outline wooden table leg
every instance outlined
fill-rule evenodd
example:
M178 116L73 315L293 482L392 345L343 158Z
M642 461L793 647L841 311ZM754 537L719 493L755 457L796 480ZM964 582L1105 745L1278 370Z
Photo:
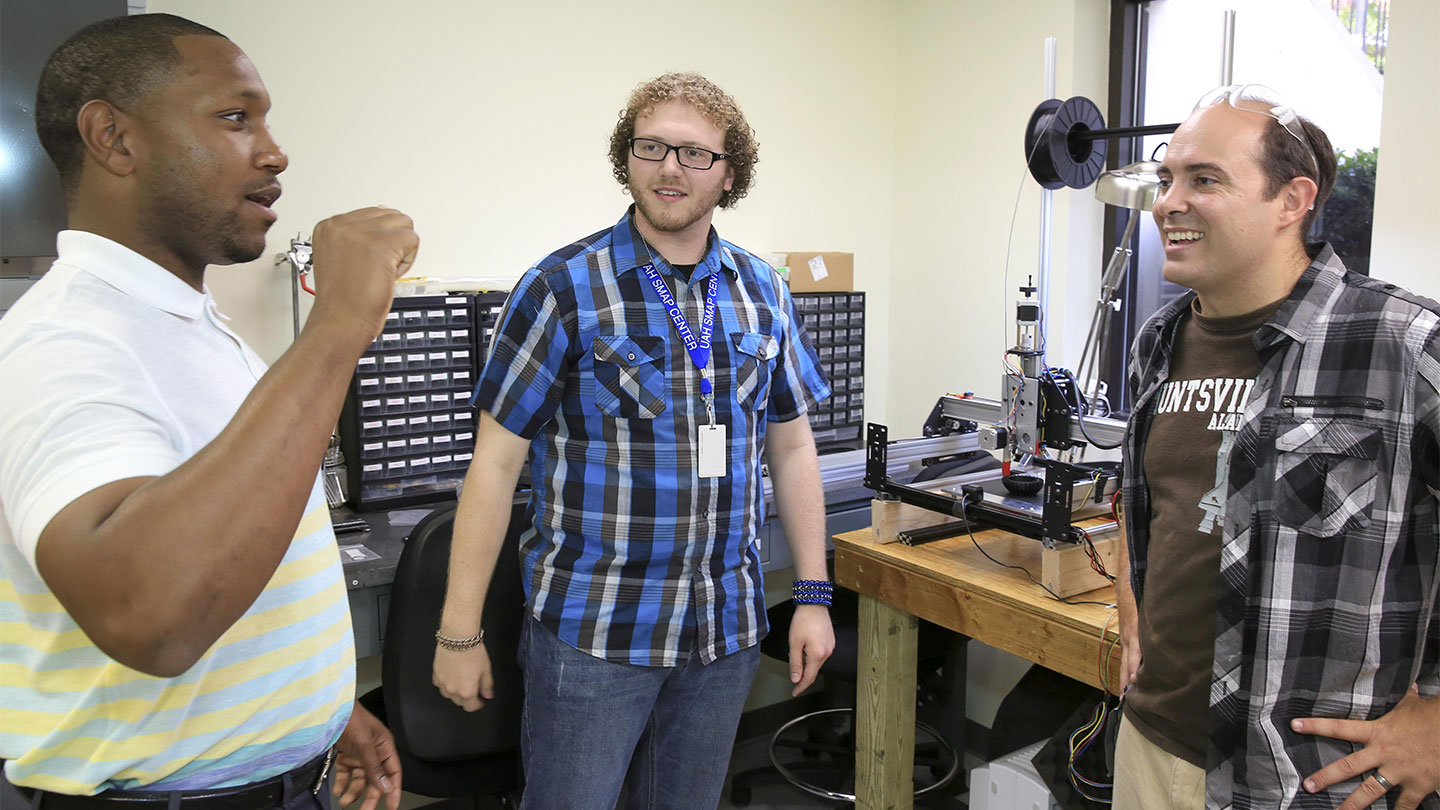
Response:
M913 776L918 619L864 594L859 597L859 682L857 686L856 731L856 807L862 810L910 810L913 805Z

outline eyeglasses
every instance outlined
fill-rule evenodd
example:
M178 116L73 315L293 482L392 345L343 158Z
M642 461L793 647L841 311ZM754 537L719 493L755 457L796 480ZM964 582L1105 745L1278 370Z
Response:
M1195 106L1195 110L1225 102L1237 110L1267 115L1276 121L1303 146L1311 164L1311 168L1318 176L1318 163L1299 117L1293 108L1284 101L1278 92L1266 86L1257 84L1221 86L1205 94Z
M709 170L716 161L726 159L729 155L694 146L673 146L657 140L646 138L632 138L630 142L632 154L639 159L654 162L663 162L671 151L675 152L679 165L696 170Z

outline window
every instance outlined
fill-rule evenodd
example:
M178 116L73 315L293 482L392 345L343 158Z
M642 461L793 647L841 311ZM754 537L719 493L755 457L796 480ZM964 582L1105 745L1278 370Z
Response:
M1232 83L1258 82L1278 90L1297 111L1325 130L1337 152L1339 169L1335 187L1309 238L1331 242L1352 271L1368 272L1374 183L1378 149L1389 0L1249 0L1236 6ZM1178 123L1188 116L1197 98L1220 84L1225 21L1220 5L1189 0L1112 0L1112 54L1108 126ZM1126 356L1136 331L1149 315L1185 290L1162 279L1163 252L1154 226L1143 221L1131 245L1134 252L1125 284L1122 339L1113 339L1103 373L1116 407L1128 408L1128 392L1123 391ZM1111 168L1148 157L1162 149L1169 136L1159 135L1113 144ZM1107 255L1122 234L1126 212L1106 211Z

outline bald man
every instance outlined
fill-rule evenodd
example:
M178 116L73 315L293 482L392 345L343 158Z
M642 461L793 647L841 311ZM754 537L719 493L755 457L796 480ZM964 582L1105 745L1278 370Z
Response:
M1208 93L1172 138L1160 171L1162 194L1153 209L1165 250L1164 277L1191 290L1153 316L1136 337L1129 380L1136 399L1125 442L1125 510L1129 576L1118 579L1126 698L1115 763L1115 808L1436 808L1440 774L1440 626L1435 615L1440 443L1440 305L1380 281L1348 272L1329 245L1304 240L1335 179L1336 161L1327 136L1264 88L1234 85Z

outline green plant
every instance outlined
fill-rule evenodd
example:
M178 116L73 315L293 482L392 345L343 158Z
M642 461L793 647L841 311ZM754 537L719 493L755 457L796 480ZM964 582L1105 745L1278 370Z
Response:
M1378 153L1377 147L1370 149L1357 149L1353 153L1337 152L1337 176L1333 190L1318 219L1316 229L1319 238L1330 242L1348 268L1368 275L1371 241L1375 182Z

